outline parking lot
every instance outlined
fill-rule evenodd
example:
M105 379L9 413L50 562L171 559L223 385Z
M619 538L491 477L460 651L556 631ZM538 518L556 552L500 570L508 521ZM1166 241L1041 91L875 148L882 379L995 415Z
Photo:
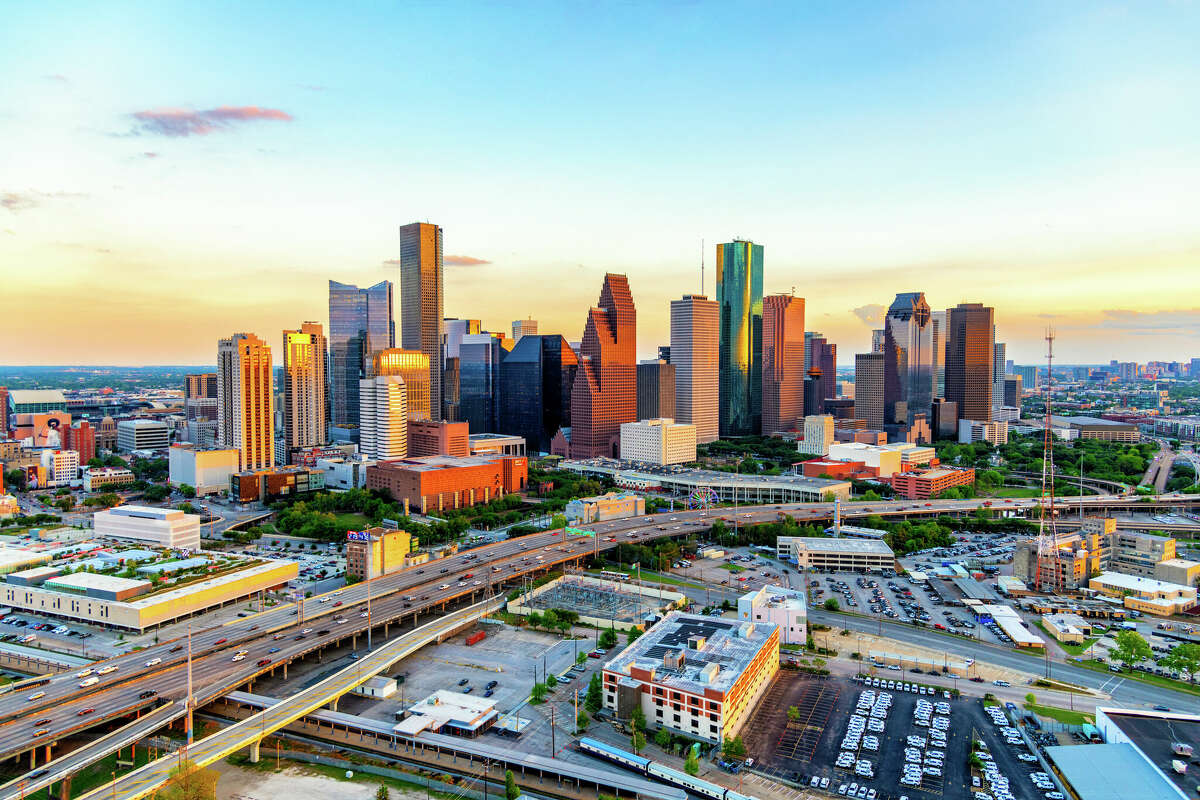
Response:
M746 726L744 736L748 753L756 759L756 769L837 795L879 800L974 797L974 792L985 792L995 800L1041 800L1046 790L1036 787L1029 776L1039 768L1018 733L994 722L979 700L952 700L943 693L921 694L894 681L811 677L785 671L780 674ZM968 760L975 751L983 768L973 768ZM800 718L788 718L787 709L794 705L800 712Z

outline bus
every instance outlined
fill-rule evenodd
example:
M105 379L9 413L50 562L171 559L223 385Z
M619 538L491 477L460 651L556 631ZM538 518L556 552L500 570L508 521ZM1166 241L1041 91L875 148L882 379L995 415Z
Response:
M623 582L626 582L630 580L630 575L623 572L604 570L599 574L603 579L612 580Z

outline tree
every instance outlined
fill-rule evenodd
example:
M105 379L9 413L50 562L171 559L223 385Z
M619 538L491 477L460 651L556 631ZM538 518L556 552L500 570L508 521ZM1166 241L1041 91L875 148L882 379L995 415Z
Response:
M634 730L631 736L631 747L635 753L640 753L647 743L644 734L639 730Z
M1165 667L1187 673L1189 682L1194 682L1196 673L1200 670L1200 644L1190 643L1183 643L1172 648L1170 652L1161 659L1160 663Z
M1109 652L1112 658L1128 668L1137 663L1152 657L1152 651L1150 646L1142 636L1135 631L1129 630L1122 630L1115 635L1116 647Z
M790 722L798 722L801 716L800 709L795 705L787 707L787 717Z
M505 770L505 796L506 800L516 800L521 796L521 791L515 779L514 773L510 770Z
M667 749L670 745L672 737L670 733L664 728L659 728L654 735L654 741L660 748Z
M684 767L684 771L689 775L694 776L698 774L700 767L693 747L688 747Z
M825 609L831 611L837 611L840 609L840 605L837 599L832 597L825 600L823 605Z
M388 788L385 784L380 784L377 789L375 797L375 800L389 800L390 796Z
M601 709L603 703L602 698L602 680L599 673L594 673L590 679L585 701L585 706L586 710L593 714L597 712Z

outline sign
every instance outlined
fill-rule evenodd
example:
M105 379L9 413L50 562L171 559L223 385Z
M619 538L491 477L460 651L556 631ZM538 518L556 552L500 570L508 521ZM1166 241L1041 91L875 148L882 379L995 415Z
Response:
M371 541L372 539L371 534L366 531L347 531L347 540L356 541Z

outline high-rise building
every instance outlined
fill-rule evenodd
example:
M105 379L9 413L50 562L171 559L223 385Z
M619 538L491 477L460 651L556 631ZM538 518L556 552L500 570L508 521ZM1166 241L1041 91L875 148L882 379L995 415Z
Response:
M538 335L538 321L531 318L521 320L514 320L512 323L512 338L515 342L520 340L523 336L530 335Z
M785 294L766 296L763 301L761 388L761 431L765 436L780 431L793 431L804 414L805 374L803 368L805 356L804 299ZM813 391L823 392L823 386Z
M884 422L884 382L885 378L884 353L855 354L855 417L866 422L868 428L874 430L882 430Z
M922 291L897 294L885 317L884 339L885 395L884 421L888 424L909 424L917 413L930 414L935 382L933 367L933 354L931 311Z
M430 419L440 420L442 411L441 367L443 360L441 349L443 336L443 233L440 226L428 223L412 223L400 227L401 315L401 347L422 352L427 356L429 364L435 366L430 375Z
M425 352L398 348L388 348L375 354L371 370L371 376L399 376L404 379L407 413L409 418L421 420L431 419L431 381L429 360Z
M523 437L533 452L549 452L554 435L559 429L571 426L571 390L579 363L576 354L562 335L538 335L521 338L500 364L499 432Z
M464 336L459 345L459 396L461 421L468 422L470 433L497 432L499 422L500 366L511 347L512 340L493 333L481 333Z
M575 459L617 455L619 448L620 424L636 420L636 311L626 275L606 274L597 307L590 308L580 349L580 363L572 389L570 455Z
M670 362L676 369L675 419L680 422L695 425L697 430L697 442L702 444L717 440L719 435L719 393L718 389L719 317L718 304L702 295L684 295L681 299L670 301L670 329L671 333Z
M945 375L945 355L947 332L947 310L933 310L931 314L931 329L933 370L935 378L934 397L944 397Z
M327 376L326 359L327 347L322 325L316 322L304 322L299 330L283 330L283 368L284 441L289 464L296 450L324 445L329 441L327 427Z
M958 419L987 422L991 420L992 406L994 343L994 310L979 303L961 303L949 311L946 362L945 398L957 404Z
M330 280L329 285L329 399L331 423L336 426L354 426L358 424L358 398L359 380L368 374L376 352L395 346L395 329L393 315L393 283L384 280L366 289Z
M674 418L675 410L675 383L676 367L661 359L640 362L637 366L637 420L646 420L658 418Z
M748 241L736 240L717 245L717 301L719 308L719 419L721 436L742 436L761 433L762 397L763 247Z
M360 405L360 422L359 449L363 458L376 460L407 457L408 453L407 444L408 420L409 414L405 381L400 374L390 374L361 379L359 387Z
M1005 357L1006 347L1005 343L995 342L993 346L993 361L992 380L993 384L992 395L992 407L994 412L999 410L1004 404L1004 395L1005 365L1006 361Z
M274 465L274 410L273 369L270 345L253 334L236 332L231 338L218 341L217 394L218 441L221 446L238 450L241 470L267 469Z

